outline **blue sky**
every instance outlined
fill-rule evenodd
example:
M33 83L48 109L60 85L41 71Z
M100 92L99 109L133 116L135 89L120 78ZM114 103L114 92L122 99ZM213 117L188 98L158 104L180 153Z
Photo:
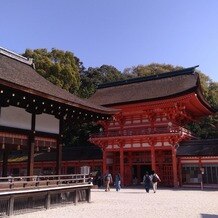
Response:
M146 65L154 62L159 63L163 63L188 67L200 65L198 69L203 72L216 82L218 81L218 0L184 0L180 1L170 0L59 0L39 0L35 1L23 0L1 0L0 5L0 46L4 47L18 53L23 53L25 49L46 48L49 50L53 48L72 51L83 62L85 67L99 67L104 64L112 65L121 71L125 68L141 64Z

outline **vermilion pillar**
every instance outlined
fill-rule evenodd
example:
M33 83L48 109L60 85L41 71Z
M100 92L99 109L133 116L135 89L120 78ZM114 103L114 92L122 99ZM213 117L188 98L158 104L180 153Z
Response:
M106 166L107 165L106 158L107 158L105 146L103 149L102 147L103 157L103 174L105 174L107 169Z
M156 160L154 159L156 159L155 154L155 147L153 143L151 145L151 162L152 170L156 171L156 163L155 165Z
M123 144L121 144L120 147L120 171L121 179L123 180L122 183L125 184L124 177L124 157Z
M175 188L178 188L178 184L177 169L177 162L176 153L176 149L173 145L172 150L172 159L173 173L173 184Z

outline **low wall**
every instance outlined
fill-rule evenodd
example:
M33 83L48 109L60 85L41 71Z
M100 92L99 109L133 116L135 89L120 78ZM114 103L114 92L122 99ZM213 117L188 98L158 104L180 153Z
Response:
M6 191L0 192L0 216L9 216L14 215L31 212L38 210L48 209L57 206L61 204L72 204L70 203L76 204L83 201L90 202L91 198L91 194L90 190L92 186L90 183L81 185L58 187L43 188L35 189L11 191Z

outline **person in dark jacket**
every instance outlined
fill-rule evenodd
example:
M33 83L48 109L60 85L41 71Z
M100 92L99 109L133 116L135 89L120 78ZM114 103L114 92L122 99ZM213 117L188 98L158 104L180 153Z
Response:
M118 172L115 176L115 185L116 191L119 191L121 188L121 178L119 173Z
M143 178L143 182L145 187L146 192L149 193L150 188L151 184L151 177L150 177L148 172L146 172Z

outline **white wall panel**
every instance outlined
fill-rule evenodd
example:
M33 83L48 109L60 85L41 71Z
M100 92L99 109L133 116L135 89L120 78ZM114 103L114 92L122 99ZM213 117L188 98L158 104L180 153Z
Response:
M31 119L32 115L29 113L25 111L25 109L17 107L11 106L7 107L3 107L1 108L0 121L0 125L4 126L9 127L17 128L30 130L31 128Z
M40 131L49 133L53 133L58 134L59 132L59 120L52 115L46 114L39 114L41 115L36 115L36 131Z

